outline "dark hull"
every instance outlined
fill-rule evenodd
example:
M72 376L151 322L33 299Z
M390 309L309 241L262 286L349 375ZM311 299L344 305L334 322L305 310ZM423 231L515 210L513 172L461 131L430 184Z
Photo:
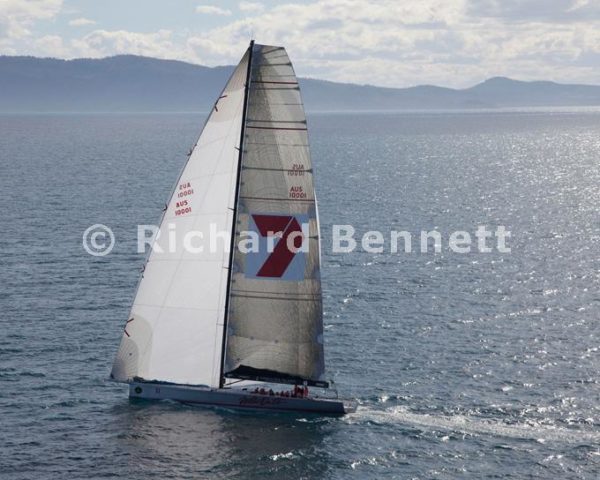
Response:
M214 389L207 387L202 387L152 382L144 382L136 381L129 384L129 392L130 398L137 398L157 400L168 399L185 403L244 410L252 410L288 412L315 413L334 415L342 415L354 409L350 406L339 400L315 398L299 398L263 395L251 393L245 390L232 388Z

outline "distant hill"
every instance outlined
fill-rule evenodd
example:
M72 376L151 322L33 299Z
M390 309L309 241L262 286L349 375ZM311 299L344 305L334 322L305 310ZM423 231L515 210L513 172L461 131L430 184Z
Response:
M78 112L201 111L210 108L234 67L228 66L212 68L183 62L128 55L122 55L100 59L85 59L65 60L29 57L0 56L0 112ZM426 85L408 88L388 88L340 83L311 79L299 79L304 100L308 111L357 110L449 109L535 106L577 106L600 105L600 86L570 85L544 81L526 82L500 77L496 77L467 89L453 89Z

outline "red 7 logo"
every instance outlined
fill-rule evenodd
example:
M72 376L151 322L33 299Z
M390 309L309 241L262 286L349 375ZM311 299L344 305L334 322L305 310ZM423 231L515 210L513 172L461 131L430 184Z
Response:
M279 232L283 234L275 246L272 253L268 256L256 275L258 277L273 277L278 278L282 276L292 261L297 252L288 249L288 239L291 234L295 232L303 232L297 219L293 216L267 215L252 215L254 221L261 236L265 237ZM293 245L294 249L301 249L304 236L296 234L293 240Z

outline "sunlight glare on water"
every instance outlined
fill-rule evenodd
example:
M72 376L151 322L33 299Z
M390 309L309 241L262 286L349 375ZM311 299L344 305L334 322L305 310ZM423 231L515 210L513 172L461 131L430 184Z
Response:
M14 479L47 478L101 478L118 475L128 478L360 478L598 478L600 470L599 366L600 248L600 114L596 111L312 115L308 118L322 225L326 363L343 396L359 401L358 411L343 418L243 414L164 403L128 402L126 388L107 381L144 256L136 253L136 225L156 222L188 149L197 137L202 115L26 115L0 116L2 165L0 221L3 227L1 282L0 401L4 434L0 443L0 477ZM359 235L369 230L438 230L446 235L455 230L474 231L478 225L504 226L512 232L511 253L457 254L445 248L440 254L366 253L334 254L331 241L332 224L352 224ZM111 226L118 241L108 257L93 258L81 248L81 233L95 222Z

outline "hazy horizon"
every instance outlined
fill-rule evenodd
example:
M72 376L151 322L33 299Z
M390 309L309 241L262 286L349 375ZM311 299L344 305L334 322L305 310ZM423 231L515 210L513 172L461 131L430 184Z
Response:
M102 59L82 59L70 61L32 57L13 57L1 56L0 64L0 112L36 112L187 111L201 111L211 107L234 66L215 68L148 57L115 56ZM583 107L600 105L600 86L565 84L545 81L525 82L504 77L495 77L464 89L455 89L441 86L421 85L408 88L393 88L335 82L299 77L304 103L308 111L381 111L458 110L533 107Z
M431 86L454 90L465 90L489 81L499 79L505 79L517 82L529 83L540 82L547 82L565 85L600 86L600 83L575 83L564 81L549 80L545 78L524 79L500 75L494 75L476 80L473 84L466 85L462 87L455 87L447 85L425 83L423 82L405 86L378 85L371 83L363 83L335 81L315 76L302 76L302 78L340 84L367 86L388 89L402 89L425 86ZM49 56L23 55L8 55L0 54L0 58L4 57L15 58L32 58L42 60L54 60L68 62L73 62L89 60L96 60L100 61L118 57L133 57L170 62L177 62L195 66L213 69L226 68L234 68L236 64L207 65L191 61L181 60L174 58L163 58L127 53L120 53L98 57L82 57L64 58Z
M120 54L133 54L210 66L236 64L252 36L258 43L285 45L299 76L338 82L401 88L423 84L463 88L497 76L529 81L540 79L562 83L589 85L600 85L600 35L595 23L600 19L600 4L589 0L560 0L551 3L534 0L509 1L433 0L398 2L387 0L375 3L356 0L237 1L203 2L199 0L179 0L175 9L172 3L148 0L90 2L79 0L5 0L0 5L0 54L58 58L99 58Z

